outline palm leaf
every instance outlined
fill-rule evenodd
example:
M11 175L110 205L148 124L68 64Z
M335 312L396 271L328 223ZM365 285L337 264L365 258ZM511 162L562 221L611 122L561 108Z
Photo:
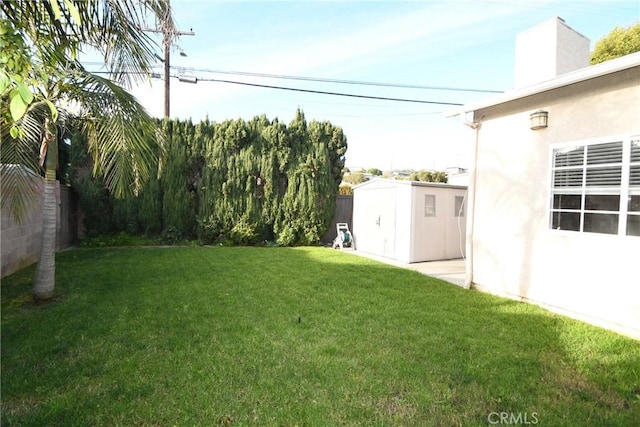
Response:
M2 122L2 137L0 147L0 205L3 211L8 208L15 220L19 223L24 221L28 212L32 209L37 201L39 177L39 167L37 163L37 145L32 141L20 138L14 139L9 135L7 122Z
M77 102L81 107L81 122L88 139L88 149L93 161L95 175L103 176L107 187L118 198L132 193L136 194L145 182L150 178L152 165L156 164L157 155L153 148L154 141L160 147L164 147L164 140L157 128L157 123L136 100L134 96L120 86L105 78L86 72L79 72L70 78L66 93L69 98Z
M144 5L148 3L163 3L161 2L140 2L113 0L105 0L100 2L82 2L81 9L83 19L96 24L89 27L82 27L82 35L86 43L102 53L106 64L111 73L110 78L127 86L145 79L151 71L151 65L156 62L155 54L158 50L158 43L147 33L140 30L146 26L145 20Z
M137 191L149 177L151 165L155 164L155 153L151 146L155 140L162 150L164 143L155 122L131 95L118 85L106 79L87 73L73 55L84 46L92 46L102 53L112 73L111 77L124 84L146 79L155 58L157 43L142 30L148 13L155 18L155 24L160 25L170 42L176 35L168 0L99 0L94 1L74 0L57 1L55 6L50 0L28 1L10 1L0 1L0 15L16 28L31 49L32 63L30 79L38 84L35 90L38 101L31 105L18 124L24 133L17 139L10 138L9 130L12 124L5 121L7 104L3 98L0 109L3 119L0 124L2 165L2 206L9 206L15 217L23 217L26 210L36 200L37 188L30 184L33 175L38 175L38 151L42 137L44 119L50 111L45 99L55 102L60 108L60 100L81 105L82 127L89 139L89 151L93 158L95 174L104 176L107 187L118 197Z
M40 191L39 184L40 180L39 149L43 134L43 125L46 117L50 117L51 111L46 102L42 101L31 105L20 122L21 135L17 138L13 138L9 133L10 124L3 120L1 129L0 166L2 199L2 209L8 208L13 216L19 223L23 221L29 211L35 204ZM63 130L71 117L64 110L60 110L57 125Z
M65 2L57 2L60 9L60 19L56 19L56 12L50 0L28 1L0 1L0 10L13 26L19 29L25 38L31 40L45 62L54 63L60 59L55 56L61 54L60 47L70 48L72 54L88 46L92 47L102 54L114 80L127 86L147 79L156 60L155 54L158 50L158 44L152 36L140 30L146 27L149 16L154 19L156 27L160 27L169 43L173 42L177 33L171 14L168 0L103 0L97 1L75 0L70 3L75 7L70 9ZM76 22L78 16L82 22Z

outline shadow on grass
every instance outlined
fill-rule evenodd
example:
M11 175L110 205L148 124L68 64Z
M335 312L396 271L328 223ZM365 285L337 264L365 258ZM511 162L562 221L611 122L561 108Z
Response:
M434 333L444 328L451 333L446 338L455 341L444 347L452 354L450 377L457 385L466 386L474 383L488 385L485 406L492 418L483 420L490 423L507 414L510 421L552 421L555 426L563 419L569 425L579 418L607 420L617 425L624 425L640 416L640 343L605 330L549 312L536 306L461 288L433 278L422 281L418 276L415 281L434 290L433 303L447 301L438 307L440 316L423 332ZM353 268L363 268L357 261Z
M323 248L215 248L129 249L79 249L57 255L57 303L40 307L26 306L33 269L28 269L2 280L2 376L3 424L27 425L72 423L209 424L222 420L232 424L305 424L486 425L499 414L538 420L542 425L627 424L640 416L638 393L640 357L639 343L532 306L461 288L414 272Z

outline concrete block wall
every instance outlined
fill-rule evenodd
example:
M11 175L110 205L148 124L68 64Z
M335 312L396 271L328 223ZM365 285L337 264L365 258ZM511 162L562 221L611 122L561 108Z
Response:
M4 277L38 261L39 256L42 231L42 196L38 196L38 202L21 223L16 222L10 215L8 209L2 209L0 224L0 277ZM58 194L57 233L57 249L61 250L76 243L78 235L78 212L77 203L73 193L67 186L61 186L58 181L56 190ZM38 178L38 185L41 190L43 186L42 179Z

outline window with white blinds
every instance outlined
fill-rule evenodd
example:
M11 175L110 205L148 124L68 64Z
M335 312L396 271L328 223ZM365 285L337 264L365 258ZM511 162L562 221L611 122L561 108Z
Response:
M553 149L551 214L550 225L551 229L636 236L640 236L640 136L615 141L583 144Z

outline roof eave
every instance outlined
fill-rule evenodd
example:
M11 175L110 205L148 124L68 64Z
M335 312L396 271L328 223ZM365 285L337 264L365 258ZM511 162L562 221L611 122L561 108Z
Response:
M636 52L625 56L580 69L537 84L518 89L511 90L495 96L476 102L464 105L448 113L446 117L453 117L480 110L541 93L562 87L596 78L635 67L640 66L640 52Z

